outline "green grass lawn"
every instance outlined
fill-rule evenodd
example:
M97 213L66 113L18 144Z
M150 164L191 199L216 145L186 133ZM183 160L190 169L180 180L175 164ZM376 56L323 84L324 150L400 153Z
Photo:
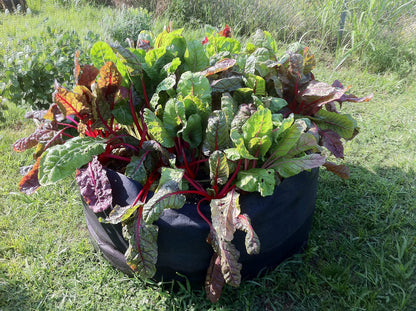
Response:
M11 102L3 112L6 120L0 126L0 210L0 310L231 310L416 310L416 82L410 83L412 76L404 77L395 72L373 73L365 71L359 65L345 64L336 71L335 57L330 55L318 60L318 68L314 71L316 79L330 83L335 79L353 87L351 92L359 96L374 92L374 100L361 104L345 103L342 110L350 113L359 121L360 133L353 141L346 143L344 162L351 168L350 180L343 180L321 169L315 217L308 246L304 254L296 255L262 277L244 282L237 289L227 286L219 302L213 305L207 300L203 291L191 291L184 286L175 291L157 284L146 283L136 278L130 278L115 270L94 250L90 242L75 181L70 178L51 187L39 189L34 195L27 196L18 192L19 167L33 164L31 152L15 153L10 146L13 142L31 132L34 126L31 122L23 119L24 111Z

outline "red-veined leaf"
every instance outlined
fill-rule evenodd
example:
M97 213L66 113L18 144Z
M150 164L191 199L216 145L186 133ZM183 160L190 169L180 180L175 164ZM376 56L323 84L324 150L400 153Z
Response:
M219 299L222 293L223 288L225 284L225 281L221 269L221 260L219 256L215 253L214 253L211 260L207 273L205 284L205 290L209 300L213 303L216 303Z
M18 185L19 187L19 191L28 195L33 193L34 192L41 186L38 179L38 172L39 168L40 158L37 159L37 160L30 171L21 179Z
M339 135L334 131L329 129L327 130L319 130L319 134L321 138L321 142L323 146L327 148L335 157L340 158L344 158L344 148L341 139L340 135Z
M334 163L328 161L322 165L329 171L342 178L343 179L347 179L350 177L349 168L345 165L338 165Z

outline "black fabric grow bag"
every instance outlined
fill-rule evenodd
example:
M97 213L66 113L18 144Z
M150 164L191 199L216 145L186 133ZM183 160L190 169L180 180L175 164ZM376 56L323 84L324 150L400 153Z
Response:
M244 233L237 230L233 241L240 253L240 261L243 266L241 273L243 278L255 277L264 268L274 268L284 260L296 253L301 252L307 242L312 221L316 198L318 174L318 169L314 169L310 172L303 172L295 176L285 179L276 189L273 195L268 197L262 197L257 193L248 193L240 196L240 204L242 212L249 215L254 229L258 235L261 243L261 252L257 255L247 255L244 244ZM185 275L193 286L199 286L203 284L208 266L213 253L212 247L205 241L210 230L208 224L198 215L195 204L187 204L179 210L165 210L156 223L159 227L157 272L154 279L158 281L185 280L181 275ZM101 251L106 259L115 267L128 274L132 273L124 258L124 254L128 245L121 235L121 225L114 225L99 223L98 217L105 217L104 213L95 213L84 204L84 211L88 228L95 248ZM108 170L107 175L111 183L113 194L113 205L117 204L123 206L132 204L141 188L140 184L118 173ZM205 215L209 215L210 208L208 204L201 205L201 210Z

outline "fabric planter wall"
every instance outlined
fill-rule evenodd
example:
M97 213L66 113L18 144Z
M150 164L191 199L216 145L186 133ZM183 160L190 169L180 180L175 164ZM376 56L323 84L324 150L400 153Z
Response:
M248 193L240 196L240 204L242 212L249 215L254 229L258 235L261 243L261 252L257 255L247 255L244 244L244 234L237 230L233 241L240 253L240 261L243 266L241 273L244 279L255 277L263 268L274 268L284 260L296 253L300 252L306 245L312 222L316 198L318 175L318 169L314 169L310 172L303 172L295 176L285 179L275 190L274 195L267 197L262 197L257 193ZM206 241L209 231L209 226L197 213L196 204L187 204L179 210L165 210L155 224L159 226L157 272L154 278L158 281L185 280L179 275L185 275L193 286L203 286L209 263L213 253L212 248ZM106 259L116 268L128 274L133 273L123 257L128 245L122 236L121 225L115 225L100 223L97 217L106 217L105 213L95 213L84 204L84 209L87 225L95 248L101 251ZM141 188L140 184L118 173L108 170L107 175L111 183L113 194L113 203L122 206L132 204ZM207 217L210 213L209 204L201 205L201 210Z

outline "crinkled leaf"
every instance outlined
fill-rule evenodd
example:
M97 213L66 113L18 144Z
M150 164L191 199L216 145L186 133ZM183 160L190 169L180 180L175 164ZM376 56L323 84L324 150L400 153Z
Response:
M229 129L231 128L231 124L235 114L237 110L237 106L233 99L229 93L223 93L221 99L221 110L224 114L226 119L227 125Z
M77 182L80 189L80 192L84 200L88 205L89 208L95 213L101 212L112 206L112 191L111 186L105 171L95 155L91 162L89 162L86 168L77 169L75 178Z
M56 135L58 128L56 122L43 122L34 132L27 137L17 140L13 145L13 150L18 152L22 152L26 150L34 147L38 145L38 143L46 143Z
M163 147L160 143L154 140L145 140L142 145L142 149L145 151L153 151L157 153L160 157L161 160L164 165L168 165L171 159L172 155L168 150Z
M128 73L128 76L131 77L137 76L141 76L143 71L141 62L139 56L134 53L130 50L123 47L119 45L113 45L111 47L114 52L118 54L117 56L118 64L116 61L116 63L120 68L119 63L121 62Z
M239 193L233 190L227 193L226 197L219 199L212 199L210 203L211 211L212 225L216 233L220 239L227 241L232 241L236 229L235 226L235 221L240 213L239 197Z
M112 114L118 122L124 125L132 125L134 121L129 104L127 102L123 101L119 101L114 107L111 111Z
M350 177L349 168L345 165L338 165L334 163L328 161L323 164L323 165L327 170L333 173L343 179L347 179Z
M32 194L34 192L41 186L39 182L38 175L40 161L39 157L33 166L30 170L20 181L18 185L19 189L19 191L28 195Z
M173 139L168 133L164 127L163 122L150 110L145 108L143 116L147 126L149 134L158 142L163 146L167 148L173 147L174 145L174 141Z
M157 241L158 231L158 227L155 225L145 223L140 214L134 221L128 224L123 227L123 236L129 242L129 246L125 254L127 263L133 271L137 272L140 277L145 279L152 278L156 272L156 265L158 253Z
M111 103L114 101L115 95L119 90L123 79L119 71L116 66L113 62L108 62L103 66L101 67L99 77L97 81L97 85L103 95L105 99Z
M91 86L95 81L96 78L99 73L99 70L95 67L91 65L84 65L81 69L81 73L77 81L77 84L85 86L89 88L91 88Z
M175 73L175 72L181 64L182 63L180 59L181 58L176 57L169 63L164 66L163 67L161 70L161 74L168 76Z
M327 129L329 130L319 130L319 134L321 139L321 144L331 152L335 157L340 158L344 158L344 148L341 139L340 135L338 135L335 131Z
M208 124L206 130L205 137L203 145L203 153L208 156L211 153L216 150L224 150L230 146L230 137L225 114L222 110L213 111L208 119Z
M316 64L316 62L315 58L313 54L310 54L309 47L305 47L304 49L303 58L303 74L305 74L305 75L311 72L314 68Z
M162 167L161 177L160 178L158 187L160 188L162 186L168 182L171 181L178 183L179 187L179 189L181 189L180 185L183 178L184 173L183 169L174 168Z
M185 141L189 143L191 149L192 148L196 148L201 144L202 140L203 133L202 130L202 120L199 114L194 114L190 116L189 117L185 125L182 130L182 137Z
M242 265L238 262L240 254L234 245L230 242L223 239L219 237L215 231L211 230L208 239L209 243L213 246L214 251L217 253L220 258L221 271L223 276L226 283L234 287L238 287L241 282L241 271Z
M255 106L251 104L241 104L238 111L235 115L231 123L231 128L232 130L236 130L237 132L242 134L242 128L244 124L256 110Z
M55 91L52 96L55 102L59 107L61 111L65 116L70 115L78 115L81 119L83 115L84 116L92 116L92 106L93 96L91 92L87 87L79 85L75 87L74 92L72 92L62 87L55 83Z
M254 168L244 171L240 171L238 174L236 185L239 188L245 191L252 192L260 192L261 195L265 197L273 194L275 186L275 178L273 169Z
M211 303L216 303L219 299L222 293L223 288L225 284L225 281L221 269L221 258L215 252L211 259L210 265L209 265L206 277L205 284L205 290L208 297Z
M185 203L186 199L185 195L172 193L179 191L179 186L177 181L171 180L163 184L154 195L143 207L143 219L147 224L151 224L159 218L163 210L170 208L171 209L178 209L182 208Z
M129 205L122 207L118 205L115 206L110 213L105 219L99 217L99 221L103 223L116 224L127 221L134 213L137 209L144 205L143 204L142 202L138 202L136 205L132 206Z
M301 171L310 169L322 166L326 161L326 157L319 154L309 154L301 157L293 158L287 158L283 157L278 159L274 162L273 168L278 172L281 177L285 178L299 174Z
M204 69L209 66L209 60L205 53L204 47L203 47L202 43L198 40L193 40L188 42L186 52L185 50L184 58L186 71L187 70L194 72L200 71Z
M158 93L162 91L166 91L171 97L175 96L176 92L175 93L174 87L176 84L176 79L175 75L170 75L160 82L156 89L156 93Z
M177 93L184 98L191 95L197 98L201 101L202 105L201 107L197 107L199 111L203 114L208 116L211 111L211 87L209 82L207 78L202 75L198 73L193 73L188 71L182 74L177 86Z
M336 100L340 99L347 89L337 88L330 85L326 83L314 80L310 81L305 89L298 93L296 97L297 101L302 104L301 113L304 115L314 115L326 104Z
M237 229L245 232L246 234L245 239L245 243L246 249L248 254L252 255L257 254L260 252L260 241L256 233L253 229L251 225L251 221L248 215L246 214L240 214L237 219L236 223L236 227Z
M227 181L229 177L229 173L230 173L226 155L221 151L217 150L216 150L209 156L209 160L210 176L211 184L215 184L224 185Z
M137 156L132 156L130 163L126 166L125 175L128 177L137 181L143 186L146 182L148 177L144 162L147 156L147 153L146 153L139 157Z
M72 174L77 169L91 161L94 155L98 155L104 152L106 144L105 140L97 138L87 137L76 137L67 141L63 144L54 146L46 150L41 157L39 171L39 180L41 185L46 185L51 184Z

